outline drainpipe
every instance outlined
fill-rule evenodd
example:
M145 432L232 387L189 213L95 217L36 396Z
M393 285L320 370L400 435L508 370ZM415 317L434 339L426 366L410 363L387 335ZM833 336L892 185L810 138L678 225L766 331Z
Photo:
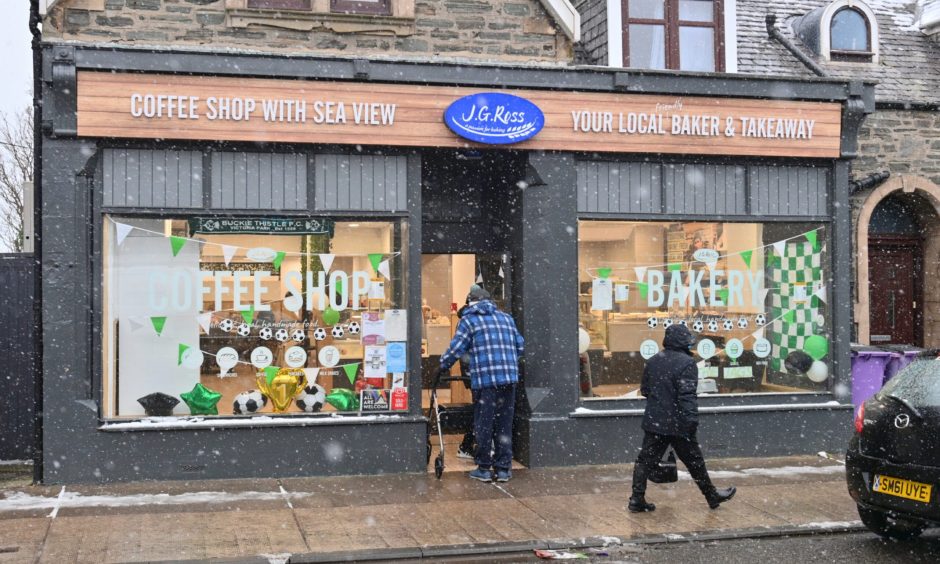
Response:
M34 191L33 202L34 250L33 311L34 321L33 354L34 398L33 410L34 433L33 456L33 483L41 483L43 478L43 380L42 283L43 248L42 239L42 215L43 203L42 164L42 51L41 18L38 0L30 0L29 30L32 36L33 90L33 149L34 169L33 173Z
M851 183L852 195L877 186L881 184L889 178L891 174L890 171L881 171L879 172L872 173L858 180Z
M775 26L776 18L776 14L766 14L765 20L768 36L777 41L793 54L797 59L818 76L823 77L831 76L811 58L801 50L787 37L782 34Z

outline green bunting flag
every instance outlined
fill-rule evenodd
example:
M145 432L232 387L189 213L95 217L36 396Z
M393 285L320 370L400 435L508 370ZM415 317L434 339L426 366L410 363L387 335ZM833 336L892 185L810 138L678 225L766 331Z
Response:
M805 235L807 239L811 244L814 252L819 252L820 249L818 245L817 230L813 230L806 233Z
M162 332L164 328L167 317L151 317L151 322L158 336L161 336Z
M171 236L170 239L172 251L173 256L176 257L187 242L186 238L175 236Z
M240 312L246 324L252 324L255 312L254 305L253 305L247 310L241 310Z
M718 295L724 305L728 305L729 289L727 288L722 288L717 291Z
M360 363L353 363L342 366L349 380L350 384L354 384L355 382L359 366Z
M784 321L791 324L795 323L796 319L796 311L791 309L786 312L783 316Z
M177 361L178 366L181 365L182 361L182 357L186 350L190 348L189 346L181 343L178 347L178 363Z
M751 264L752 256L753 251L751 250L741 251L740 255L749 270L751 268Z
M681 267L681 263L669 263L667 269L671 272L680 271Z
M637 285L638 288L642 299L647 299L648 291L648 284L638 282Z
M286 255L286 253L282 251L278 251L275 257L272 262L275 270L280 271L281 265Z
M603 279L608 279L612 271L612 268L608 267L602 267L597 269L598 276Z
M273 366L268 366L263 369L265 376L267 385L270 386L272 385L273 381L279 370L279 367Z
M336 278L334 286L335 290L337 296L340 296L342 294L343 288L342 280L340 278Z
M383 254L379 253L370 253L368 256L372 267L375 273L378 273L378 269L381 262L383 258Z

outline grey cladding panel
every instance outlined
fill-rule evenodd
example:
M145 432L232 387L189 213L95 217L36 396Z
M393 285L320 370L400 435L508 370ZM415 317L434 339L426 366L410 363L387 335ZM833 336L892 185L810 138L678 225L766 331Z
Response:
M665 212L675 214L746 215L746 176L744 167L732 165L696 164L667 164L663 166L664 185Z
M795 166L776 167L755 165L748 168L750 178L751 190L750 196L752 213L764 215L807 216L823 216L829 214L828 203L828 170L823 167Z
M625 163L598 161L578 161L577 166L577 181L578 211L590 213L659 213L662 207L661 172L662 166L658 164L644 163Z
M116 149L104 149L102 164L103 206L108 207L173 208L202 208L202 153L194 151Z
M321 154L315 157L315 194L317 210L362 211L403 211L407 209L407 156Z
M217 152L211 155L211 207L219 209L303 210L307 208L307 160L304 154L280 153Z

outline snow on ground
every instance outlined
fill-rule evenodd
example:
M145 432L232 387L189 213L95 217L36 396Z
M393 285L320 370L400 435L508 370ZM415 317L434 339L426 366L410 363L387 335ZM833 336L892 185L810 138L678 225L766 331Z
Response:
M846 469L842 466L831 465L833 466L790 466L763 468L749 468L733 471L722 470L716 471L709 471L709 476L713 478L726 479L752 477L756 476L780 478L802 475L826 475L843 474ZM680 470L678 473L680 479L691 479L690 473Z
M812 522L799 525L800 528L815 529L823 529L846 528L853 528L862 526L861 521L829 521L825 522Z
M311 493L263 492L244 492L232 493L221 491L209 491L178 494L95 495L86 495L65 491L61 495L49 497L32 495L21 492L7 492L5 498L0 500L0 512L5 511L85 507L128 507L158 505L195 505L213 503L229 503L247 501L284 501L285 497L292 498L308 497Z
M337 413L313 417L293 416L283 417L260 416L235 418L169 417L152 417L134 421L104 424L98 428L103 431L147 430L237 427L262 427L318 425L344 423L348 424L397 419L404 417L396 415L341 415Z

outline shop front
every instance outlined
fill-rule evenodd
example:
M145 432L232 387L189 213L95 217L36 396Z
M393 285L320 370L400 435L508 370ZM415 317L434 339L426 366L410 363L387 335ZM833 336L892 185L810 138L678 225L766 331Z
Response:
M839 448L848 431L850 292L848 170L857 126L871 104L871 86L830 81L790 81L622 72L291 59L289 73L270 57L237 56L237 66L200 53L121 52L61 46L47 49L47 133L43 144L44 372L43 476L49 482L424 472L428 461L426 416L430 384L470 284L481 284L515 317L527 341L514 444L519 463L534 466L631 461L644 402L638 391L644 360L656 352L669 324L686 324L697 335L704 446L711 455L771 455ZM469 415L469 393L458 381L437 390L456 433Z

